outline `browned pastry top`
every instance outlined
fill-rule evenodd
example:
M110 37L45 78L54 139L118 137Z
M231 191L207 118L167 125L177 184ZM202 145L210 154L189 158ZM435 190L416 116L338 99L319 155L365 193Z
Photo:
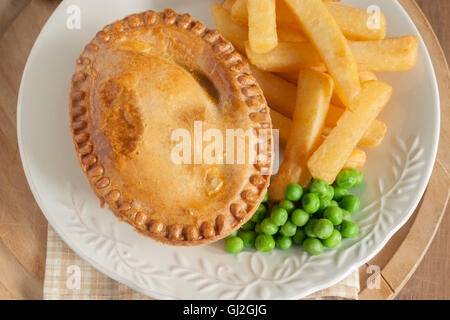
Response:
M196 245L215 241L231 233L250 218L266 192L270 173L272 152L268 151L269 161L265 163L221 164L195 161L193 147L191 157L193 165L173 162L173 153L181 142L172 136L179 128L189 133L193 141L200 124L203 133L209 129L217 129L225 136L226 129L261 130L270 128L270 119L263 95L242 58L217 31L208 29L201 23L187 15L179 15L167 8L162 14L151 11L133 15L105 27L85 48L77 62L77 69L73 76L70 97L71 128L76 149L81 165L98 197L119 217L132 225L143 234L172 245ZM224 149L223 155L215 154L218 158L227 156Z

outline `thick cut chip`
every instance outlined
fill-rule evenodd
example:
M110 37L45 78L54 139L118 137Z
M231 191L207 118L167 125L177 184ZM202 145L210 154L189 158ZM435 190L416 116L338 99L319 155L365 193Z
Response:
M360 70L378 72L385 72L406 71L412 69L415 65L417 61L417 57L419 40L418 36L406 36L402 37L398 37L381 40L363 41L351 41L350 44L351 49L355 56Z
M217 30L220 31L223 36L232 43L237 50L241 52L245 52L245 43L248 39L248 29L244 27L237 25L232 22L230 13L217 3L213 3L212 10L213 15L215 22Z
M248 35L249 39L249 43L252 50L257 53L265 53L276 47L278 42L276 23L275 4L275 0L247 0L248 16L248 25L249 31Z
M379 145L384 138L387 128L386 124L382 121L378 120L374 120L361 138L358 143L358 147L375 147ZM273 126L274 128L279 130L279 142L281 147L285 147L292 123L291 119L285 116L274 109L271 109L271 115ZM328 113L325 122L325 127L322 133L323 136L328 136L336 124L342 114L343 114L344 110L333 105L330 105Z
M365 162L366 164L367 157L366 153L363 150L359 149L353 149L343 168L344 170L347 169L359 169L364 166Z
M327 67L329 74L333 77L338 95L343 103L353 111L357 104L359 95L361 88L358 75L358 70L357 65L346 39L339 27L322 0L285 0L286 4L291 8L301 24L303 31L311 41Z
M349 46L355 57L359 71L386 72L406 71L412 69L415 65L417 60L418 44L419 39L415 36L404 36L406 37L390 38L382 40L360 41L348 41ZM274 49L264 54L258 54L254 52L249 48L246 48L247 55L252 64L263 70L274 72L297 72L302 68L323 68L324 66L319 54L312 44L308 42L279 42L278 46Z
M386 20L384 15L381 11L369 12L361 9L338 4L327 3L327 8L333 17L347 39L354 40L377 40L384 39L386 34Z
M323 179L329 183L333 183L337 175L343 168L352 151L355 147L369 126L390 99L392 92L392 87L386 83L379 81L368 81L363 84L361 94L360 101L355 111L346 110L337 123L336 127L331 131L329 135L321 145L313 154L308 161L308 168L313 177Z
M253 75L262 89L267 100L270 106L275 109L282 114L289 118L292 118L296 103L297 89L295 85L271 73L260 70L254 66L250 65L251 70Z
M284 160L277 174L272 181L269 190L269 194L272 200L277 201L284 199L283 191L286 186L291 183L299 183L304 185L310 180L310 175L306 167L306 162L310 154L320 143L321 135L324 125L326 116L328 112L330 98L334 87L332 78L327 74L311 70L304 69L299 74L296 104L292 124L284 154Z
M386 26L385 16L380 12L369 13L365 10L357 8L353 8L348 6L326 3L326 6L340 28L346 38L354 40L377 40L385 38ZM276 0L276 18L277 26L283 28L289 28L297 30L301 27L295 15L285 2L284 0ZM248 16L246 4L246 0L237 0L231 10L232 17L234 22L243 26L247 26L248 20Z
M237 0L226 0L222 3L222 7L227 10L230 11L232 7L236 1Z

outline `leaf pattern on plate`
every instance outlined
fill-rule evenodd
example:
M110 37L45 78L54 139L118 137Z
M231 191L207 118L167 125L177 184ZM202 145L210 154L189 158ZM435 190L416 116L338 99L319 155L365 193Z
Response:
M252 250L246 250L232 257L236 263L230 263L230 255L223 251L224 259L210 259L203 257L192 260L187 250L171 250L171 264L167 267L159 267L158 263L152 264L141 260L141 255L134 255L132 246L119 240L115 230L116 222L109 225L101 224L86 211L85 201L77 199L77 191L69 184L70 201L62 204L70 213L70 230L88 244L99 255L113 261L114 273L121 275L126 274L128 279L144 291L152 290L172 296L177 296L177 283L181 281L188 285L195 292L215 298L228 299L273 299L284 295L288 287L290 292L307 290L311 283L310 279L321 279L329 269L340 267L347 259L363 258L367 253L367 247L375 245L377 235L386 233L396 221L396 217L402 215L396 204L411 201L410 191L418 187L424 164L424 151L417 136L406 141L397 138L391 157L392 169L374 183L377 187L378 194L373 201L364 206L355 222L360 226L360 233L355 239L345 239L337 249L327 250L320 256L311 256L296 247L284 252L276 250L270 253L263 253ZM268 263L276 260L280 263Z

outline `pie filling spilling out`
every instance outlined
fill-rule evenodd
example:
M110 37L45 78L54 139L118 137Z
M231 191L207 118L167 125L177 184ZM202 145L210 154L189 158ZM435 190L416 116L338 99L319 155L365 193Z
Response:
M156 240L173 245L197 245L215 241L228 235L250 219L266 192L271 172L272 161L271 134L267 135L265 161L259 161L262 148L257 146L257 162L232 163L196 161L194 150L188 163L174 161L174 152L180 141L174 138L174 132L184 132L195 141L199 123L203 134L210 129L217 130L225 136L227 130L250 130L257 136L263 130L271 130L271 121L263 94L250 72L247 64L228 42L215 30L211 30L187 14L181 15L167 9L160 13L149 11L132 15L103 28L85 48L77 62L76 70L72 79L70 98L70 113L72 134L79 161L92 187L102 204L106 202L116 216L132 225L137 231ZM215 151L214 155L219 158L227 155Z

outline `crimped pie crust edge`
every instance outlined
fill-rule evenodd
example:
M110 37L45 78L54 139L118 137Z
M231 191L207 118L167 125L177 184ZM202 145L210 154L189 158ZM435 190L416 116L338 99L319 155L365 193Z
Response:
M86 71L102 44L106 44L114 37L126 30L137 28L146 28L158 25L173 26L189 32L194 36L202 39L212 47L217 62L224 65L229 72L229 79L234 82L235 94L243 99L248 108L248 116L254 125L254 130L265 129L271 134L271 122L268 107L261 89L253 77L247 64L234 48L217 30L209 29L202 23L187 14L178 14L170 9L166 9L162 12L148 11L127 16L123 19L106 26L87 44L77 61L77 66L71 84L69 110L72 135L79 162L101 204L108 203L110 209L118 218L127 222L135 228L139 233L168 244L185 246L205 244L219 240L238 228L250 219L265 195L269 182L272 169L273 149L273 137L269 136L267 141L269 164L254 164L254 171L236 199L223 211L216 214L214 221L204 221L199 226L174 224L166 226L162 221L151 219L151 213L133 211L133 199L124 199L119 188L114 188L105 170L95 152L95 146L90 137L88 122L86 115L90 106L89 98L79 86L92 75Z

